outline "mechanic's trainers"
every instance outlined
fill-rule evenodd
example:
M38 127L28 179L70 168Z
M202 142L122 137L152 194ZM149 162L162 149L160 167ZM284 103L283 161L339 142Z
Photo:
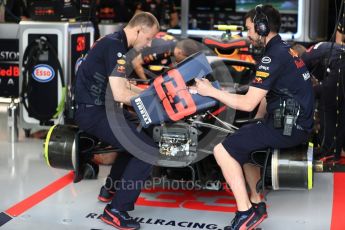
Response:
M258 215L260 215L261 218L261 216L264 217L264 219L268 217L267 210L265 202L260 202L258 203L252 203L252 204Z
M262 222L265 218L260 216L253 207L251 210L249 214L244 214L241 212L236 212L236 214L234 218L231 222L231 226L227 226L223 229L226 230L252 230Z
M98 198L98 200L106 203L110 202L113 198L115 193L115 191L109 190L105 188L107 187L103 186L102 185Z
M111 209L110 205L108 204L105 208L103 213L100 219L106 223L113 226L118 229L123 230L135 230L140 228L140 224L135 220L131 217L129 215L126 211L119 211L115 209Z

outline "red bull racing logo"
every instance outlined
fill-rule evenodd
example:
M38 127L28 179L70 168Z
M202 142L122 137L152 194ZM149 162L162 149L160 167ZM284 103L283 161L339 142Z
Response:
M7 67L0 66L0 77L19 77L19 68L17 64L12 64L14 65L11 65Z
M263 82L262 79L263 78L257 77L253 80L254 85L255 84L261 84Z
M44 64L39 64L34 67L32 74L32 76L36 81L44 83L51 81L54 77L55 76L55 72L53 68L51 66Z

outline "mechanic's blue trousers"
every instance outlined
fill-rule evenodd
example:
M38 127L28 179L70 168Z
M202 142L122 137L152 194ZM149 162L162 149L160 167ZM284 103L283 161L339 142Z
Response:
M111 168L110 177L112 181L112 185L115 189L115 195L111 203L112 208L114 208L120 211L129 211L134 209L134 205L139 195L145 180L149 177L152 167L149 163L144 162L131 155L131 154L125 151L118 154L118 156ZM105 106L97 106L81 104L78 104L75 116L75 120L80 129L98 138L102 141L105 142L115 148L123 148L113 133L109 125L106 114Z

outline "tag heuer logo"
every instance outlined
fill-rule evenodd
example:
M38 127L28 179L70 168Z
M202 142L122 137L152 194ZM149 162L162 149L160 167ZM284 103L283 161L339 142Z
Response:
M267 64L271 63L271 61L270 57L266 56L262 58L262 63Z

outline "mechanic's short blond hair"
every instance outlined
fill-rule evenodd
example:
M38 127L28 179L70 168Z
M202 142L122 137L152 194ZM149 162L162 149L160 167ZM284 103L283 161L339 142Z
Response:
M130 27L143 26L149 28L151 28L156 27L156 28L159 32L160 27L159 23L156 17L152 14L148 12L142 12L135 14L128 23L127 25Z

